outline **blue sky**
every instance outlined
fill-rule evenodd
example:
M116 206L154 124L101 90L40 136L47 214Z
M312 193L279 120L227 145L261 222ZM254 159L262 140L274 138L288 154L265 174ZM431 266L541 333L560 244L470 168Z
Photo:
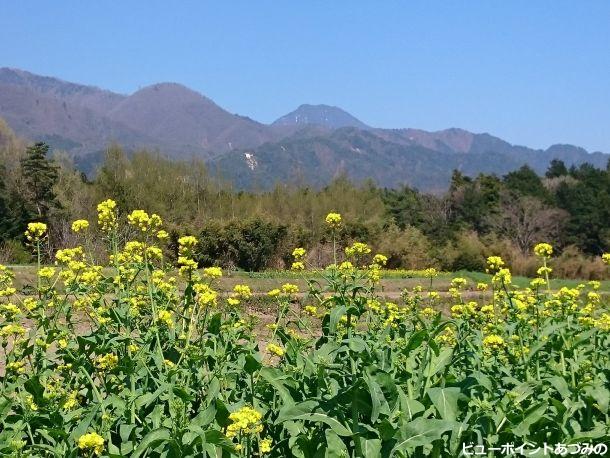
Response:
M542 148L554 143L570 143L610 153L610 1L503 1L497 0L441 1L209 1L19 1L0 0L0 64L127 93L156 82L171 81L182 83L210 97L225 108L267 123L305 103L325 103L342 107L365 122L378 127L414 127L432 130L454 127L495 134L511 142Z

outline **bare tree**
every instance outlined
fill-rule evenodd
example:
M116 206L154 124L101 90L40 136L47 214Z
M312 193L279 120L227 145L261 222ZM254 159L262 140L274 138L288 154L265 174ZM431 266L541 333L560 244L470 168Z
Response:
M508 194L501 197L500 205L501 209L499 213L490 217L488 223L499 234L513 241L523 253L528 252L535 243L542 242L557 242L562 231L563 225L568 215L565 211L547 206L539 199L532 197L524 197L518 198Z

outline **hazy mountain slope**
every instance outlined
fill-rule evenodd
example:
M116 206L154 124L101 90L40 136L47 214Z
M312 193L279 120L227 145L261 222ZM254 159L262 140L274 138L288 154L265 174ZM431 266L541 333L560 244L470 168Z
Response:
M275 138L273 131L266 126L250 119L229 113L204 96L181 85L172 83L164 83L150 86L138 91L125 99L108 113L110 118L140 132L145 132L152 137L160 140L174 151L188 154L194 152L225 151L235 148L255 146Z
M321 186L343 173L355 180L362 181L370 178L381 186L394 187L406 184L428 192L441 192L446 190L453 170L457 169L468 175L475 175L479 173L493 173L501 175L518 168L528 161L542 174L553 157L553 152L529 150L524 153L516 154L512 151L496 153L478 151L471 147L462 151L447 151L445 147L434 144L435 149L416 144L391 142L379 136L377 131L373 132L352 128L343 128L324 135L307 137L293 136L274 143L265 144L257 148L230 152L216 157L211 163L211 168L225 178L233 180L237 187L248 189L268 189L278 182L289 182ZM578 156L565 162L569 165L585 162L590 156ZM608 155L600 155L607 162Z
M85 107L96 113L106 113L120 102L128 96L90 86L82 85L68 82L55 78L37 75L32 73L21 70L8 68L0 68L0 84L9 84L29 89L34 93L50 97L54 97L71 104Z
M334 129L345 127L355 127L363 129L369 128L368 126L350 114L340 108L323 104L315 105L303 104L293 111L279 118L272 125L289 126L320 125L327 128Z
M544 172L553 158L562 159L568 166L586 162L605 168L610 156L600 153L589 154L586 150L572 145L554 145L546 150L538 150L512 144L486 133L478 134L455 128L432 132L412 128L400 129L371 128L340 108L326 105L303 105L269 125L230 113L199 93L176 83L161 83L144 88L131 95L118 94L94 87L72 83L19 70L2 68L0 72L0 115L19 136L32 140L45 140L54 148L70 152L81 169L91 173L102 158L104 149L112 142L117 142L129 151L144 147L158 150L170 158L199 157L208 160L213 170L217 170L243 188L266 188L278 181L298 181L304 184L323 185L341 173L357 180L372 178L381 186L411 185L427 191L446 190L453 168L468 174L487 173L503 174L527 163L540 173Z
M144 134L133 130L126 126L116 122L84 106L63 100L51 95L46 96L25 87L8 84L0 84L0 114L12 129L21 136L33 140L46 140L56 148L70 150L78 154L83 154L106 146L113 141L119 142L129 148L138 145L154 146L155 142Z

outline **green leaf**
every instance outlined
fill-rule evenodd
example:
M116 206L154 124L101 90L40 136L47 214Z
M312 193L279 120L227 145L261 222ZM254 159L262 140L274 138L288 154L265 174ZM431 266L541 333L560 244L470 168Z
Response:
M262 367L262 364L256 359L251 355L246 355L245 360L244 368L245 372L249 374L253 374L257 371Z
M568 385L566 381L563 377L557 376L553 376L545 380L565 399L570 399L570 391Z
M422 344L424 340L427 340L428 334L427 330L423 329L416 332L411 335L407 344L406 349L407 354L412 350L416 349Z
M512 432L519 437L527 437L530 433L531 426L532 426L541 419L545 412L548 406L546 403L539 403L531 407L526 411L523 419L517 426L512 428Z
M460 389L456 387L452 387L450 388L429 388L427 391L428 395L439 413L442 419L446 420L455 421L458 413L458 400L460 393Z
M336 433L329 429L325 431L325 434L327 446L325 452L325 458L345 458L349 456L347 448L345 444L341 439Z
M288 421L294 421L299 420L303 421L320 422L328 425L338 436L351 436L352 432L345 426L341 424L338 420L323 413L315 413L311 412L319 405L316 401L305 401L305 402L294 405L287 408L286 409L282 408L275 423L277 424Z
M342 316L344 316L346 312L346 307L343 305L333 308L330 314L329 331L332 335L336 333L337 326Z
M595 400L594 406L603 413L607 415L608 411L610 402L610 393L607 389L602 386L597 386L593 387L589 386L584 389L586 394Z
M399 431L400 437L392 452L391 457L398 451L413 451L417 446L428 445L433 441L441 438L444 433L454 428L455 422L446 420L418 418L404 425Z
M135 450L131 458L137 458L143 453L151 448L156 446L165 441L169 441L171 438L171 434L169 430L165 428L160 428L151 431L144 437Z
M220 313L216 313L218 314L213 315L210 320L208 326L208 330L211 334L218 335L220 332L221 328L222 318Z
M425 374L428 378L444 370L447 365L451 362L453 353L453 349L449 348L444 348L438 355L434 355L431 359L430 364L426 367Z
M360 447L362 452L362 456L368 458L376 458L381 457L381 449L382 445L380 439L370 439L360 438Z
M283 374L281 370L274 368L264 367L260 370L259 375L276 390L285 406L289 406L294 405L294 401L289 391L285 385L281 380L287 380L288 376Z

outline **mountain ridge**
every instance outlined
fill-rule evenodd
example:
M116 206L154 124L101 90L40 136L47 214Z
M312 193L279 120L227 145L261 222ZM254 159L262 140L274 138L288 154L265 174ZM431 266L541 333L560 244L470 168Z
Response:
M488 133L475 133L455 127L437 131L427 131L415 128L387 129L369 126L341 108L330 105L303 104L270 124L260 123L246 116L230 113L202 94L178 83L155 83L127 95L6 67L0 69L0 115L17 134L30 140L45 140L54 148L68 151L83 168L92 169L106 147L114 141L130 151L143 148L160 150L170 158L200 157L241 188L268 187L277 181L290 181L297 176L319 187L342 173L356 180L372 179L381 186L412 185L424 190L437 191L447 187L451 171L455 168L469 174L486 173L502 174L527 163L541 174L553 158L561 159L569 166L588 162L597 167L605 167L610 156L600 152L588 153L584 148L567 144L555 144L544 150L515 145Z

